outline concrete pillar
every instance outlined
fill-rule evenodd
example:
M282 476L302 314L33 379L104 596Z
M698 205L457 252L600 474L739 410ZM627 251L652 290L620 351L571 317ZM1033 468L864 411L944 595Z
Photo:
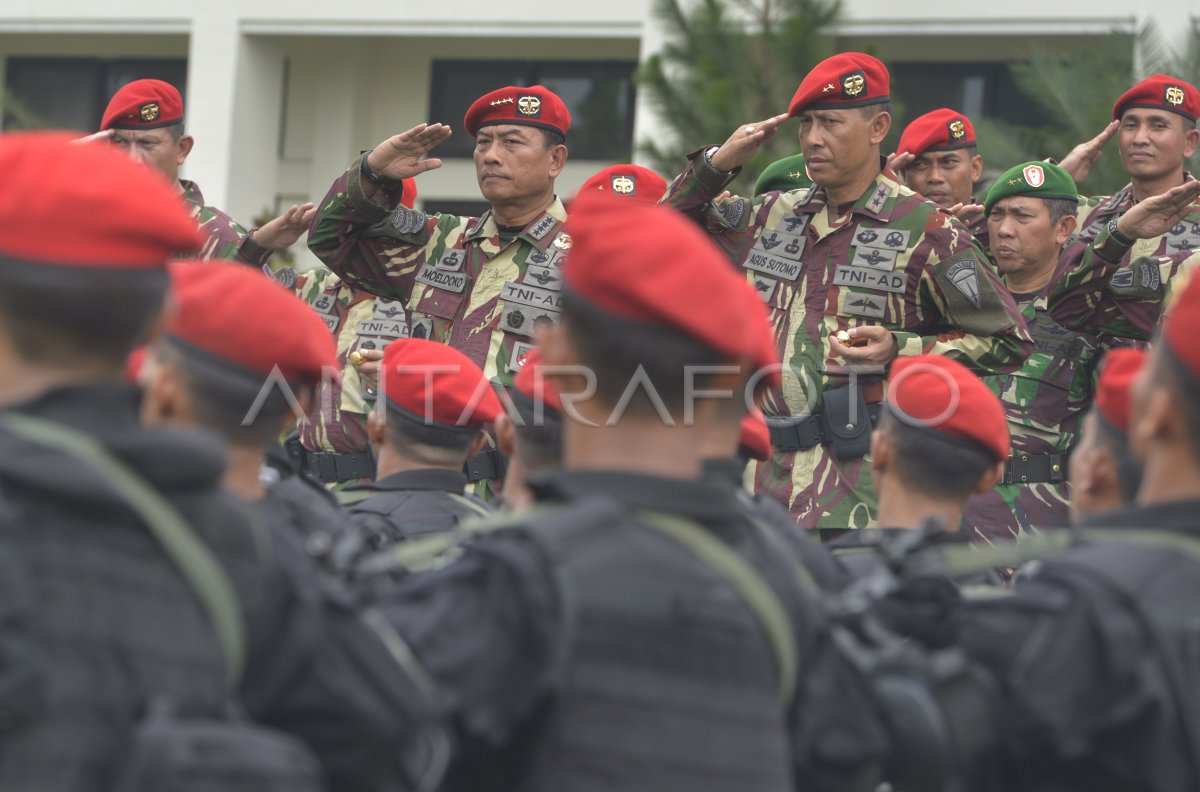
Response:
M186 175L199 183L207 202L226 211L246 226L265 206L274 211L278 176L279 144L282 116L285 61L281 45L269 38L243 35L239 29L238 4L232 0L205 0L196 2L189 51L189 92L186 122L189 130L196 138L196 146L187 163Z

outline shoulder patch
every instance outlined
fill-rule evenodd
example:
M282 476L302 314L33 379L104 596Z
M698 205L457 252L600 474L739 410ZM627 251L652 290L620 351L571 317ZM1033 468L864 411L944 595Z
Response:
M999 285L990 278L974 248L969 248L958 252L933 266L931 274L946 303L947 317L951 324L969 333L980 335L991 335L1014 324L1015 320L1006 307L998 292Z
M391 222L397 233L403 235L414 235L425 228L427 217L426 212L414 210L401 206L394 211Z
M294 290L297 279L296 271L291 266L283 266L277 270L272 270L269 263L262 266L263 272L271 277L285 288L290 290Z

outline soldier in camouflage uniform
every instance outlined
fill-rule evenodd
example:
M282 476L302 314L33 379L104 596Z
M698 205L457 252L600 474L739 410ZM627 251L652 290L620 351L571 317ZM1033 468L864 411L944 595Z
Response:
M1021 315L966 229L957 220L916 196L883 170L878 149L890 126L888 107L889 76L885 66L871 56L847 52L818 65L802 82L787 115L800 115L802 148L814 188L729 201L714 207L711 203L736 171L787 116L739 128L724 145L696 152L687 170L676 179L664 200L702 222L729 258L743 266L768 306L785 372L784 385L769 394L765 403L775 452L770 462L758 466L756 486L782 500L802 526L826 529L862 528L874 523L875 496L864 455L869 447L871 413L882 397L886 367L897 355L946 354L981 372L1012 370L1028 354L1030 343Z
M145 79L128 83L115 93L105 110L100 131L84 140L103 139L126 151L136 160L159 172L177 186L204 236L204 243L196 256L201 258L233 260L260 267L270 274L275 274L271 259L274 252L285 249L296 242L306 229L316 211L312 204L298 205L261 227L248 232L226 213L206 203L198 185L192 181L179 178L179 171L193 147L194 139L183 131L184 108L182 98L175 86L159 80Z
M1096 336L1069 331L1050 317L1048 293L1062 272L1061 249L1074 232L1077 189L1066 171L1049 163L1031 162L1011 168L996 181L985 199L993 257L1028 326L1035 349L1022 366L1010 374L986 376L984 381L1002 400L1011 438L1011 452L1002 481L994 490L972 497L964 512L964 524L978 538L1012 537L1026 530L1067 526L1070 519L1066 460L1073 447L1081 417L1091 404L1097 345Z
M439 159L420 159L452 133L446 124L421 125L387 140L360 158L334 183L321 205L309 238L310 249L351 287L395 302L414 336L419 326L429 339L447 343L470 357L492 381L506 387L512 384L517 359L532 348L535 329L544 322L556 322L560 311L561 267L571 243L563 228L567 213L554 192L554 181L566 163L570 114L561 99L543 86L501 88L478 99L466 113L465 128L478 140L474 157L480 189L492 208L480 218L421 213L401 206L401 180L442 165ZM474 478L501 479L502 467L494 456L477 460Z
M974 186L981 178L984 165L983 157L978 154L974 127L967 116L949 108L941 108L922 115L910 122L901 134L896 154L889 164L905 179L906 185L922 196L959 218L973 234L982 249L988 250L987 223L980 204L974 198Z

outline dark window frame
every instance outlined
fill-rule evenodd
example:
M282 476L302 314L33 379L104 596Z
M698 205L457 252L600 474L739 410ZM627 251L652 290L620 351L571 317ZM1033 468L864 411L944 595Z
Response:
M449 144L439 155L446 159L460 160L472 158L470 150L463 151L465 131L461 129L462 119L469 105L458 108L444 107L445 87L455 67L469 67L473 70L487 69L500 75L520 71L521 79L515 84L523 85L543 84L545 74L554 77L556 69L565 72L579 71L579 76L592 77L596 76L623 79L628 82L625 112L625 120L619 151L605 153L578 149L572 146L572 134L568 134L567 144L573 159L611 162L628 161L633 152L637 86L634 77L637 61L612 59L603 60L451 59L434 59L431 66L431 86L428 119L448 124L456 131ZM479 96L501 86L480 86Z

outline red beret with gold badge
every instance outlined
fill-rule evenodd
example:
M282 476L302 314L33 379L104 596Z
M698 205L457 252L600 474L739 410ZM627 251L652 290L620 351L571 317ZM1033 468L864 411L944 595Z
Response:
M665 179L650 169L635 165L613 165L603 169L592 176L579 188L578 195L593 191L653 204L658 202L667 191L667 183Z
M1118 121L1127 108L1143 108L1165 110L1182 116L1194 123L1200 114L1200 91L1187 82L1165 74L1156 74L1141 81L1123 94L1113 106L1113 118Z
M464 119L464 127L470 136L475 136L480 128L491 125L525 125L556 131L565 137L569 131L571 119L569 110L559 96L543 86L537 85L526 87L511 86L495 90L477 99L469 108Z
M176 190L159 176L108 144L72 142L76 136L58 132L16 132L0 135L0 249L0 258L34 264L103 269L137 269L165 271L172 256L193 252L201 243L199 231Z
M964 115L948 108L941 108L922 115L910 122L902 133L896 150L900 153L906 152L918 158L927 151L948 151L976 145L975 131L972 122Z
M875 57L864 53L848 52L830 57L813 68L800 84L789 105L788 115L794 116L805 110L853 108L890 101L890 75L885 65Z
M445 344L424 339L406 338L394 341L385 348L381 368L381 387L389 409L407 418L427 425L472 431L496 419L502 408L494 388L477 365L463 353Z
M334 370L337 364L334 341L323 321L307 304L260 270L228 261L175 261L171 265L173 311L165 331L167 337L251 373L266 377L276 370L290 383L315 385L321 381L326 366Z
M109 102L103 115L100 129L153 129L180 123L184 117L183 101L179 91L173 86L163 81L154 79L142 79L127 84L117 91Z
M888 384L887 405L892 415L907 425L973 441L989 451L996 461L1005 461L1009 455L1010 437L1004 410L999 400L980 378L956 361L936 354L899 358L893 363Z

